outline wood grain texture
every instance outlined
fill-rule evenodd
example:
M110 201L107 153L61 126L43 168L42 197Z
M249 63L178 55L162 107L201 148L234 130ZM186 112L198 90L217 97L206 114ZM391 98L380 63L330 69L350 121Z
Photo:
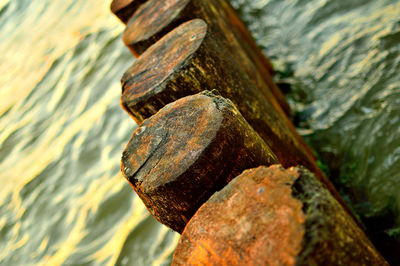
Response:
M268 97L271 92L280 104L282 109L286 114L290 114L290 109L283 94L273 81L271 76L272 66L269 61L262 53L249 33L243 23L230 5L227 0L212 0L208 1L198 0L168 0L164 1L154 0L148 0L150 1L141 7L130 20L122 38L133 54L137 56L141 54L152 45L168 33L184 22L197 18L205 20L213 34L220 39L221 46L220 49L226 49L230 54L245 71L256 84L262 92L267 91Z
M127 24L129 19L130 19L135 12L141 5L147 1L148 0L113 0L110 6L111 11L125 24Z
M316 165L310 149L296 132L288 118L278 111L279 106L276 101L270 101L257 89L246 74L226 52L219 50L220 44L203 20L196 19L183 24L167 35L145 52L126 72L122 78L123 92L121 99L121 105L139 124L146 118L150 117L166 104L185 96L198 93L207 88L217 89L221 95L232 100L245 118L260 135L278 157L280 163L286 167L298 165L304 165L308 168L322 177L323 175Z
M277 162L276 157L265 143L250 126L241 115L232 102L209 92L183 98L162 108L157 114L144 121L134 133L122 156L122 172L133 187L148 209L159 221L180 233L188 221L201 205L216 191L222 188L234 177L247 168L265 164L269 165Z
M220 191L215 193L196 213L188 223L174 253L172 265L357 265L388 265L354 221L318 180L314 175L302 168L293 168L286 170L277 165L268 168L264 166L243 172Z
M278 103L268 98L258 90L243 70L225 51L220 49L220 44L218 40L208 28L206 23L200 19L196 19L183 24L168 34L145 52L126 72L121 79L123 90L121 105L139 124L146 118L154 114L166 104L185 96L198 93L208 88L216 89L223 96L233 101L244 117L269 146L284 167L302 165L317 175L333 194L351 214L346 204L334 187L317 165L311 149L299 135L290 120L280 111Z

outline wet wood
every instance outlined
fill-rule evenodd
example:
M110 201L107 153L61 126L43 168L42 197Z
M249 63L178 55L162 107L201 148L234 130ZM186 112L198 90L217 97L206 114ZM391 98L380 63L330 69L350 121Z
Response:
M209 1L197 0L168 0L164 1L154 0L150 0L140 8L130 20L126 29L123 34L123 41L129 47L133 54L137 56L141 54L149 47L161 38L184 22L197 18L204 19L209 26L209 30L220 40L220 49L228 51L233 59L237 61L243 68L260 90L269 97L273 95L279 103L283 112L290 115L290 109L283 94L273 81L270 73L272 66L262 53L240 19L239 19L230 5L226 0L213 0Z
M272 65L269 59L264 55L247 29L242 20L238 17L236 13L228 1L224 0L219 0L219 2L225 12L230 24L234 26L233 28L239 32L236 35L239 42L244 48L247 52L247 56L253 61L256 66L268 87L277 100L285 114L289 116L291 114L289 105L288 104L283 93L273 80L274 70ZM251 67L247 66L246 68L248 72L252 73L254 71ZM260 84L259 77L252 78ZM243 56L237 59L243 60ZM250 74L251 77L256 75L254 74Z
M180 233L188 221L201 205L216 191L223 188L231 179L249 167L254 167L265 164L269 165L277 162L276 157L265 143L250 126L241 115L231 101L207 92L183 98L162 108L157 114L144 121L134 133L122 156L122 170L124 175L133 187L148 209L159 221Z
M246 40L245 44L249 46L251 51L252 51L257 55L255 55L264 66L269 72L273 76L275 72L272 65L270 61L262 52L256 43L256 42L241 19L238 16L234 10L234 8L230 5L229 1L221 0L220 2L228 17L231 24L235 26L235 30L236 28L241 34L243 39Z
M129 19L130 19L135 12L140 6L141 5L147 1L148 0L113 0L110 6L111 11L125 24L127 24Z
M280 163L286 167L298 165L303 165L315 173L334 191L333 187L316 165L310 149L296 132L289 120L277 110L279 104L270 101L258 90L249 78L230 56L219 49L220 45L213 34L209 32L206 23L199 18L183 24L167 35L145 52L128 70L122 78L123 92L121 99L121 104L126 111L131 114L138 124L155 113L166 104L174 101L182 97L200 92L206 88L217 89L222 96L231 99L251 126L256 130L277 156Z
M264 166L246 171L232 181L223 189L215 194L199 209L186 226L173 257L172 265L325 265L389 265L376 250L363 232L354 221L318 180L314 175L302 168L293 168L286 170L279 166L275 165L268 168Z

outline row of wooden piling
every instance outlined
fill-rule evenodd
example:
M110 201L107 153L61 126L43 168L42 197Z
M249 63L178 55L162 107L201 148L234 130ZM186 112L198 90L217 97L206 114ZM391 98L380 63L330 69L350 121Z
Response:
M280 90L273 81L273 69L268 59L264 57L244 25L226 0L139 0L113 0L111 9L127 26L122 36L123 41L137 58L121 79L122 87L121 105L139 125L133 134L122 156L122 172L152 214L162 223L183 235L173 257L173 264L219 264L318 265L386 265L385 261L374 248L331 183L317 166L311 150L297 133L289 118L290 110Z

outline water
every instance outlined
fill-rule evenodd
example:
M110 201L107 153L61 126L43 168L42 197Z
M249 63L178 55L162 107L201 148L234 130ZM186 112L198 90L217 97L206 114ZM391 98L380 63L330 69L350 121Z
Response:
M0 265L114 265L158 265L168 264L179 235L160 225L148 213L120 172L120 160L122 152L136 126L134 122L118 107L121 90L119 80L123 72L134 60L119 38L124 27L111 15L107 1L82 0L78 1L28 1L1 1L0 34L1 73L0 166Z
M0 117L0 265L161 265L168 265L179 235L156 223L120 173L120 156L136 125L119 107L120 87L119 78L134 60L119 38L124 26L109 12L109 1L81 0L0 0ZM277 80L292 90L288 95L295 112L295 120L300 130L320 156L322 164L373 234L374 239L389 257L399 251L400 219L400 78L399 74L400 54L400 3L395 0L348 0L344 1L304 0L233 0L259 43L270 57L278 71Z
M321 0L292 0L288 1L270 0L234 0L234 5L241 10L243 16L260 44L272 59L278 71L277 79L291 89L289 96L296 113L296 121L300 131L319 155L331 178L352 206L368 229L379 248L393 262L400 265L400 8L400 2L396 0L341 0L337 1Z

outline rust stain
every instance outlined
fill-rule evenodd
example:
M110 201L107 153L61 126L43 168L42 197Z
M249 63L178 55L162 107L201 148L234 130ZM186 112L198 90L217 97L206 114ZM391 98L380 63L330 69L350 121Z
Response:
M199 261L209 265L295 265L296 257L300 253L304 230L305 217L302 211L302 203L292 196L291 186L299 174L289 172L278 166L261 167L243 172L222 190L214 194L198 211L188 223L183 233L173 258L173 265L184 265Z

